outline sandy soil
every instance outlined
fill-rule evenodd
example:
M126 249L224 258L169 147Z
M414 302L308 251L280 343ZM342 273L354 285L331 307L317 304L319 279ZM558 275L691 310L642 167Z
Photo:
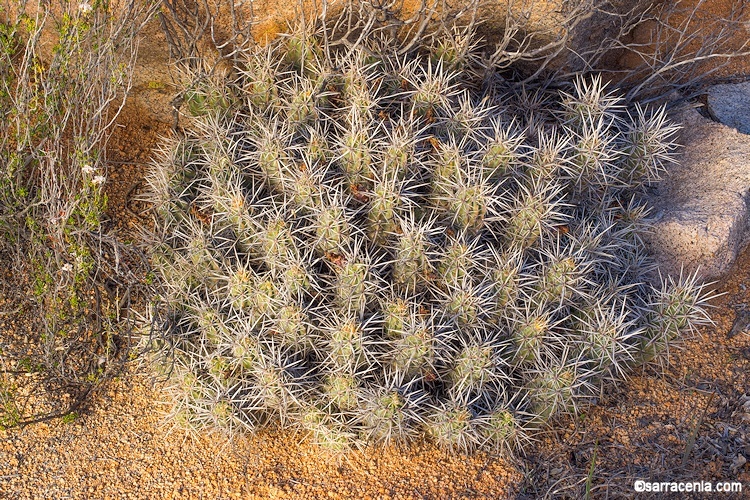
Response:
M427 445L407 448L353 452L344 457L328 456L313 445L301 444L295 435L271 433L236 438L230 442L222 435L186 436L163 425L158 403L162 397L145 376L130 375L115 382L85 415L68 424L59 421L32 426L0 434L0 463L9 465L0 471L0 498L23 498L434 498L447 497L500 498L510 496L521 478L518 470L505 461L480 455L469 457L451 455Z
M603 396L599 405L584 412L578 420L562 422L544 436L528 456L513 460L477 455L469 457L444 453L427 444L400 449L368 450L343 457L328 456L286 432L237 437L231 442L219 435L187 436L163 424L160 411L164 397L158 385L135 369L120 377L95 399L90 409L68 424L59 420L0 432L0 498L498 498L583 497L588 483L594 496L631 496L634 479L673 480L739 480L750 492L750 465L743 465L743 459L750 459L750 335L746 330L729 337L736 320L750 310L750 251L746 251L728 277L715 287L725 295L716 300L712 316L716 324L673 355L671 366L662 373L647 369ZM135 236L137 229L148 222L147 207L136 201L151 150L172 127L173 77L167 64L170 54L155 22L145 34L134 88L109 147L108 191L113 225L124 235ZM749 76L750 62L737 60L725 75ZM732 5L732 0L718 0L704 4L718 13Z

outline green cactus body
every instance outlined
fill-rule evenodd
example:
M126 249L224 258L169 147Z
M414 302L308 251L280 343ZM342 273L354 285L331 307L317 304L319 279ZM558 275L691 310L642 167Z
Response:
M312 128L309 132L309 138L303 150L306 159L309 165L326 165L331 158L332 153L327 138L322 133Z
M180 387L179 388L180 393L186 397L190 401L197 401L201 399L205 396L206 388L200 379L190 372L180 372L178 375Z
M301 88L297 89L288 102L287 118L292 125L299 126L314 121L317 113L315 94L315 89L309 82L305 82Z
M440 260L437 266L437 271L446 286L466 280L471 280L471 270L477 263L472 257L470 249L468 245L459 241L453 241L448 245L443 256Z
M409 306L406 300L397 298L397 299L386 301L382 307L384 317L383 324L383 329L385 337L391 339L395 339L399 338L406 332L406 328L408 324L409 315L411 314Z
M417 327L403 333L400 338L395 339L391 345L392 354L391 362L394 368L400 373L409 378L433 372L434 361L435 357L435 340L433 335L428 328L422 327Z
M215 151L208 158L207 175L211 182L211 189L215 191L218 195L225 194L229 196L235 195L244 195L243 191L241 187L242 177L240 169L235 165L230 157L225 152Z
M505 229L506 238L510 247L516 250L524 251L538 243L547 229L551 229L553 215L555 208L553 198L557 191L557 185L553 183L540 183L532 182L531 188L521 192L513 202Z
M576 376L570 367L550 367L531 381L530 390L535 418L542 422L546 422L559 413L567 413L574 412L575 408L574 403Z
M407 401L397 390L389 390L384 392L372 395L363 409L362 427L367 440L389 444L398 436L403 436L408 432L411 420L407 412Z
M540 303L561 303L567 299L568 301L578 288L578 284L580 280L579 266L576 262L574 257L568 256L559 259L555 259L547 265L543 274L537 282L536 291L540 299Z
M266 279L255 276L253 272L240 268L230 276L228 287L228 294L232 307L237 310L246 312L254 321L258 321L263 318L272 316L279 298L279 293L277 287L271 279Z
M230 402L224 401L218 401L211 406L211 414L216 424L220 427L230 427L235 417L235 411Z
M228 357L220 356L215 356L210 359L208 369L210 374L219 381L226 382L230 376L232 362Z
M362 262L354 261L348 261L344 266L338 269L336 282L335 286L336 300L340 307L346 311L364 311L367 307L370 296L373 292L371 283L369 279L369 272L368 265Z
M251 371L260 354L260 349L257 340L250 336L245 336L238 339L232 344L231 356L234 362L238 364L241 370L246 371Z
M620 111L624 110L623 99L614 92L605 92L606 84L602 84L601 76L595 76L590 80L578 77L573 83L575 90L574 95L563 94L561 104L564 110L564 121L575 129L580 130L603 120L610 122L616 119Z
M325 412L313 406L309 406L304 409L300 419L302 428L309 433L313 442L319 446L333 453L340 453L349 449L354 437L352 433L348 432L335 422L333 418Z
M260 255L262 255L271 269L285 268L295 255L297 247L289 225L283 218L272 217L267 223L264 228L257 236L260 248Z
M549 335L550 324L549 319L545 314L540 315L534 315L517 325L514 331L514 339L517 349L516 353L518 361L524 363L534 364L540 357L545 340Z
M643 108L636 105L636 117L624 135L626 144L624 150L623 160L620 164L621 168L619 175L620 179L628 186L633 188L650 184L659 180L666 164L674 162L673 139L680 128L667 122L666 113L663 108L649 117Z
M285 186L284 191L301 211L308 213L312 212L315 208L319 207L322 199L322 193L323 189L320 178L308 167L301 163L290 177Z
M381 244L385 244L388 236L396 231L397 227L396 216L397 210L402 209L400 202L400 194L395 184L387 181L377 183L372 190L372 194L369 201L369 210L367 215L368 221L368 234L372 241Z
M595 76L553 86L510 82L525 69L485 67L471 29L432 31L428 23L411 45L386 47L382 22L360 21L361 13L344 1L341 18L312 21L265 45L239 46L225 62L236 65L224 74L195 75L181 92L189 117L182 136L167 139L147 178L155 220L150 259L159 288L158 323L165 326L157 343L162 367L175 366L173 417L197 428L217 426L229 431L277 424L306 432L312 440L337 452L359 442L401 443L423 436L450 450L516 450L532 439L531 433L561 414L573 412L597 390L623 379L638 363L663 360L673 343L707 322L705 292L695 277L667 278L661 288L650 289L643 279L651 269L644 233L649 229L646 190L674 160L675 131L664 112L628 107Z
M223 337L227 332L222 323L222 317L216 310L205 307L200 307L194 314L198 326L204 339L210 344L215 346L220 343Z
M396 244L393 266L393 281L409 290L419 289L427 280L432 278L433 271L432 266L427 254L429 244L423 232L408 226L401 228L401 233Z
M625 334L618 325L605 320L605 321L598 320L594 323L584 339L584 353L586 357L596 364L597 369L604 375L608 375L607 371L613 368L618 371L623 371L624 367L628 366L633 360L630 346L628 342L629 335Z
M277 304L279 299L279 291L272 279L257 280L248 294L249 304L253 312L259 316L273 317L277 308Z
M200 429L201 427L198 422L195 412L188 407L184 408L176 408L171 415L171 420L177 428L183 429L189 431Z
M228 295L234 308L238 310L248 309L252 307L250 297L255 281L253 273L245 269L240 268L229 276L228 289Z
M316 248L323 254L338 254L350 240L349 229L349 223L342 208L338 206L333 205L321 207L318 211L315 223L316 238Z
M481 185L461 185L456 188L452 198L448 204L448 210L452 215L453 224L458 228L472 231L476 231L482 228L484 224L484 220L487 213L488 205L487 197Z
M253 54L249 54L246 60L244 67L239 68L245 84L242 89L249 105L261 112L265 112L278 103L279 90L277 83L278 72L274 62L274 55L272 51L260 51Z
M260 366L256 364L253 371L253 375L256 381L256 389L260 398L264 405L270 409L282 409L287 405L284 379L283 375L276 367L266 366Z
M291 64L296 68L304 72L308 75L314 75L318 62L322 56L322 50L320 46L320 42L315 38L303 32L299 32L291 35L287 40L286 47L286 57Z
M540 237L542 233L542 223L543 219L546 214L546 208L543 201L535 198L529 198L527 204L523 204L513 215L508 226L507 232L513 242L517 243L519 247L524 249L532 246Z
M352 131L347 133L343 139L341 149L341 165L350 186L354 186L358 189L364 189L370 186L373 178L373 174L371 167L373 159L370 147L371 141L369 136L365 131L359 130L355 127Z
M526 172L529 177L537 181L545 181L556 178L564 163L564 153L568 146L566 139L554 134L548 138L540 139L540 145L535 150L527 167Z
M445 73L442 64L438 62L435 66L429 66L418 83L412 97L412 103L414 112L418 115L423 116L430 120L436 115L442 112L448 105L448 101L447 96L450 92L450 81L453 75Z
M512 451L519 440L519 436L521 424L511 411L503 408L499 408L491 412L485 420L481 428L481 434L489 443L494 448L500 450Z
M460 287L454 286L449 289L444 304L445 311L461 326L476 326L482 313L482 304L475 288L464 282Z
M435 167L432 173L432 187L433 195L441 207L447 205L453 194L453 186L462 181L464 176L463 174L462 157L460 150L456 146L444 145L437 142Z
M488 181L498 181L511 173L516 160L516 156L511 144L506 143L501 140L496 140L487 146L482 158L483 176L483 180Z
M453 366L449 373L449 377L455 388L458 392L471 392L481 390L493 377L496 367L494 356L494 350L492 346L484 345L471 345L463 348L457 355L453 363Z
M434 414L428 423L428 434L431 435L440 446L450 449L457 449L462 451L466 451L472 448L475 444L476 437L471 413L467 408L454 404L438 410Z
M382 157L386 178L394 178L398 181L402 181L406 178L413 160L415 152L413 142L413 138L411 138L407 132L401 132L395 134L385 146Z
M369 89L364 82L355 84L346 82L345 89L349 86L350 90L345 92L346 100L351 114L359 119L372 119L372 111L376 104L376 100Z
M302 263L290 261L288 265L284 270L282 281L284 290L292 297L301 295L310 291L311 287L310 273Z
M446 67L450 67L459 66L463 59L465 46L464 48L454 37L440 40L434 49L431 54L431 60L435 65L440 64Z
M273 76L269 71L265 74L259 74L251 81L247 87L247 99L252 106L261 111L264 111L274 104L278 102L278 89Z
M690 291L680 287L676 287L670 291L668 295L658 308L654 316L654 322L660 325L660 330L667 333L671 341L682 329L689 325L689 318L692 311L692 304L694 298Z
M200 236L189 241L187 251L190 264L197 271L202 267L204 272L210 270L217 270L216 261L206 240Z
M377 405L373 412L374 420L386 421L393 422L397 424L404 421L403 415L400 413L405 403L401 395L396 392L390 392L377 399L376 403Z
M286 164L288 160L286 157L284 147L280 141L276 139L265 140L265 139L260 142L258 149L258 167L271 187L279 191L283 190L283 185L284 173L287 168Z
M668 352L669 346L682 334L689 333L694 327L695 321L705 320L705 313L699 305L707 299L700 297L702 287L695 284L695 276L666 281L661 290L655 290L655 300L647 317L645 333L641 341L641 352L640 357L642 361L651 361L664 351Z
M574 147L575 153L571 161L572 169L572 175L575 181L575 189L579 192L585 193L595 189L606 189L609 184L615 184L606 177L613 175L614 168L607 164L615 161L615 153L611 150L610 146L598 132L592 131L580 137Z
M297 304L289 304L280 308L275 318L273 336L278 337L281 344L288 347L297 349L303 352L310 352L314 347L311 343L311 339L308 334L308 327L309 321L304 312Z
M651 163L650 159L652 154L649 150L648 136L645 132L639 131L634 131L629 138L631 143L622 166L620 177L627 182L634 180L648 179Z
M359 402L358 397L359 392L357 379L353 375L344 373L334 373L327 377L323 386L323 391L332 403L339 409L343 411L351 411L357 408Z
M495 309L492 315L495 321L500 319L508 309L514 309L518 299L519 287L519 269L509 262L502 262L499 267L492 270L492 286L494 303Z
M228 198L226 205L217 204L215 208L217 212L222 211L227 214L227 217L230 223L241 229L245 229L245 216L248 211L247 203L245 197L239 194L235 194Z
M332 365L338 370L355 370L360 367L366 362L368 355L365 348L365 333L359 323L354 319L348 319L331 329L328 345L329 355L329 359Z
M195 117L198 117L226 110L229 106L229 100L223 95L221 90L208 84L205 84L199 88L190 89L185 92L183 98L188 107L190 114Z

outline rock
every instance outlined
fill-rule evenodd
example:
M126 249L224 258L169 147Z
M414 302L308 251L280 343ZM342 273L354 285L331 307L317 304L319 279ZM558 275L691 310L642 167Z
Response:
M731 472L735 473L747 463L747 459L741 454L738 454L733 460L731 465L730 468Z
M750 81L738 84L728 84L714 85L708 89L708 110L710 115L717 121L734 128L745 134L750 134Z
M680 138L683 148L679 163L670 167L663 182L658 185L650 200L653 207L654 224L653 231L647 238L662 274L678 275L683 267L685 272L697 272L701 278L708 280L716 278L726 272L749 239L750 218L750 137L734 129L703 117L693 108L681 111L677 118L683 125Z
M736 312L734 321L730 330L727 335L728 338L732 338L738 335L743 334L750 334L750 310L744 310Z

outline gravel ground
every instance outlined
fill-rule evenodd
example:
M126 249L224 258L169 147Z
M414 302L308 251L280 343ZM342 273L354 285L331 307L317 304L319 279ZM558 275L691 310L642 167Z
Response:
M432 498L458 497L501 498L513 495L513 485L520 482L520 474L508 462L479 455L470 457L450 454L425 444L402 449L355 451L344 457L327 455L313 445L301 443L297 436L286 433L264 433L257 436L239 436L230 441L223 435L189 436L164 424L159 409L160 393L144 375L131 374L115 381L86 414L67 424L59 420L0 433L0 497L17 499L34 498Z

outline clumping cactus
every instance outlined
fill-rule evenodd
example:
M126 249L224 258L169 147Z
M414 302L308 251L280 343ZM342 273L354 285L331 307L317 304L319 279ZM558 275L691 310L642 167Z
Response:
M337 451L365 443L399 443L423 437L451 450L523 451L536 431L563 415L572 414L639 364L660 358L680 336L707 322L705 293L695 277L668 278L653 289L645 278L652 269L642 236L648 226L643 187L655 182L673 157L675 129L663 112L636 107L634 113L597 78L580 79L561 91L543 87L518 90L482 66L472 34L457 30L400 56L383 51L377 36L363 32L356 47L331 43L324 30L307 26L268 45L240 52L230 80L201 77L184 91L189 102L186 133L167 142L149 177L157 221L152 257L168 310L161 345L171 368L175 421L191 428L217 427L231 431L280 424L306 433L315 442Z

